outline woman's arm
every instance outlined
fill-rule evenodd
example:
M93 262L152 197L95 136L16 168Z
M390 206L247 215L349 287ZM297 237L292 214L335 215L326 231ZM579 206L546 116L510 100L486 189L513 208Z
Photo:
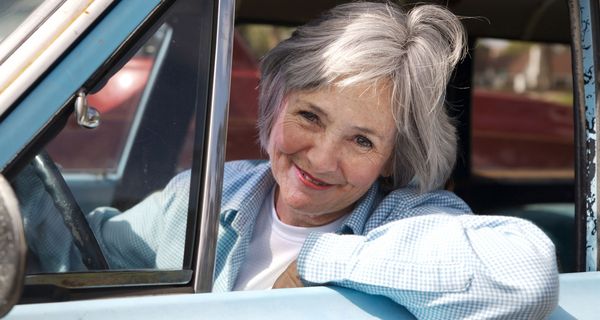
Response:
M558 296L558 276L553 243L535 225L523 220L510 217L436 213L403 219L386 224L363 235L312 234L307 240L298 258L298 272L306 284L329 284L347 287L369 293L387 296L408 309L417 317L425 319L505 318L510 319L530 319L541 318L550 313L556 305Z

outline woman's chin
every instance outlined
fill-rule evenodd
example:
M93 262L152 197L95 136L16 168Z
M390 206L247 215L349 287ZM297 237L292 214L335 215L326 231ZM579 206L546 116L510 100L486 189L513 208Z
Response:
M299 192L295 192L294 194L290 195L284 195L283 204L290 209L294 211L298 211L302 212L311 213L315 207L319 207L316 200L312 197L303 193Z

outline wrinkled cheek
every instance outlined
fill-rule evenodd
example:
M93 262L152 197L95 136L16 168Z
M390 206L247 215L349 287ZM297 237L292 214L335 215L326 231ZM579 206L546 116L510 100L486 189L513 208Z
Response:
M281 142L282 136L281 123L282 119L280 118L278 119L277 119L270 133L269 140L268 151L271 161L273 161L276 154L276 150L278 149Z
M281 138L281 144L282 152L289 154L293 154L298 152L301 150L309 143L310 135L302 130L298 129L297 126L292 125L288 126L283 126Z
M287 124L278 122L276 127L272 130L269 145L269 153L272 159L277 154L282 154L291 155L300 151L306 145L308 140L310 137L297 128L297 126L293 124Z
M366 163L354 163L346 167L345 173L349 183L359 189L361 193L367 191L377 179L380 175L381 170L381 166L370 166Z

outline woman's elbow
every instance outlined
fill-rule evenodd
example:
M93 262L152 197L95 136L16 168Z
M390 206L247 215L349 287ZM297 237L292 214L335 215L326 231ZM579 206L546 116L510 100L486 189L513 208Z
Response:
M524 309L529 310L544 317L551 313L558 304L559 280L557 264L555 255L550 255L545 257L540 257L540 262L538 266L534 266L529 272L529 281L521 287L519 298Z
M551 313L557 305L558 301L559 278L555 251L554 246L549 239L545 239L543 243L537 242L536 245L531 245L528 250L521 251L522 255L516 254L512 261L506 261L507 267L501 268L498 272L504 273L503 277L494 279L500 291L506 293L506 302L511 305L515 315L519 315L518 318L531 319L539 319L544 318ZM507 280L507 276L511 278Z
M475 253L478 258L480 268L478 272L481 281L477 281L477 275L473 281L474 288L487 288L494 292L495 297L486 297L496 301L496 305L506 307L505 311L521 319L536 319L545 317L556 307L558 300L559 279L555 247L549 238L538 228L529 222L513 218L506 218L493 228L481 228L469 235Z

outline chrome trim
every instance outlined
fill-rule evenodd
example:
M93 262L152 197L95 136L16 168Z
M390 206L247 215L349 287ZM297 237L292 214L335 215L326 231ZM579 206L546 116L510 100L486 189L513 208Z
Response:
M202 205L199 214L199 227L198 248L196 257L193 284L194 292L210 292L212 288L215 263L216 246L221 199L226 137L232 58L234 12L235 0L221 0L218 1L212 87L211 101L207 116L206 145L202 174L203 180L201 194Z
M74 105L75 113L77 122L79 126L89 129L93 129L99 126L100 122L100 114L97 109L89 105L88 106L87 95L84 89L80 89L77 93Z
M28 275L24 278L26 286L37 285L49 285L62 288L73 289L107 288L114 287L130 287L151 285L153 286L182 285L188 283L192 277L192 270L129 270L125 271L81 272L54 274L42 274Z

